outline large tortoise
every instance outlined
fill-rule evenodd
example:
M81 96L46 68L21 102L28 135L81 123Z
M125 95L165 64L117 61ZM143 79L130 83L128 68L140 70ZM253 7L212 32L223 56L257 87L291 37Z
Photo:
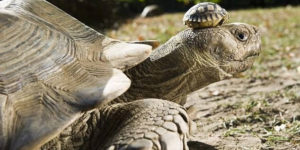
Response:
M232 76L249 68L260 51L260 36L256 27L241 23L236 23L210 28L193 30L187 29L179 33L151 53L151 47L147 45L127 43L109 38L91 29L44 0L1 0L0 5L0 149L10 150L43 149L133 149L181 150L188 149L187 142L189 138L191 122L184 108L178 104L184 104L187 94L209 84Z

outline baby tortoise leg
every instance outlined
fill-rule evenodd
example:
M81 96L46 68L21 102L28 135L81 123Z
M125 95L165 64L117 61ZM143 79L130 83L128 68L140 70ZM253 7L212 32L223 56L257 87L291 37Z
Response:
M108 117L106 122L114 122L114 128L109 129L112 134L105 136L110 138L105 143L104 149L109 150L188 150L187 141L189 137L190 131L190 120L186 112L183 107L175 103L167 101L154 99L145 99L123 104L117 104L112 106L108 106L103 112L103 115Z

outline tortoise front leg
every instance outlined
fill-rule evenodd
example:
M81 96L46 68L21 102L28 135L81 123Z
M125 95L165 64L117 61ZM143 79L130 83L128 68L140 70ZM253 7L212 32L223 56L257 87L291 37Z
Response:
M103 146L99 146L99 149L116 150L126 149L133 150L188 150L187 143L190 131L190 124L191 122L186 112L183 107L175 103L167 101L155 99L145 99L123 104L117 104L106 107L102 112L100 116L105 118L105 122L101 130L102 142L104 142Z

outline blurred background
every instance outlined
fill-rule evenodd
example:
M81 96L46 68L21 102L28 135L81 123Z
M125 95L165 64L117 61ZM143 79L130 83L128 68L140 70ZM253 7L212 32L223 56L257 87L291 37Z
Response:
M300 150L300 41L300 0L211 0L227 10L230 17L228 22L243 22L257 26L261 32L262 38L262 50L260 56L255 62L252 68L232 79L223 81L209 86L193 93L189 97L187 105L196 107L197 112L192 119L196 122L197 126L198 134L194 135L193 139L213 146L217 149L228 150L236 149L251 150L261 149L266 150ZM183 25L182 18L185 12L196 3L203 2L202 0L71 0L49 0L49 1L100 32L112 38L126 41L151 39L158 40L163 43L179 32L187 28ZM143 12L144 8L150 5L150 7Z
M108 28L117 27L119 23L125 19L134 17L139 15L143 10L146 6L150 5L155 4L164 12L174 12L185 11L193 5L197 3L207 1L217 3L227 10L249 8L263 8L283 6L290 5L296 5L300 4L300 0L239 0L241 1L233 0L72 0L72 2L69 0L47 0L49 1L70 14L80 20L88 24L96 24L97 28L103 29L104 28Z

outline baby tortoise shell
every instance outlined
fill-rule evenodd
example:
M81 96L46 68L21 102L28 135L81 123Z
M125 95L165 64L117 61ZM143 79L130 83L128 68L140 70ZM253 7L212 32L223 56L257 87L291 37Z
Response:
M183 20L184 24L191 28L201 28L214 27L220 25L221 25L228 20L228 14L226 10L217 4L209 2L205 2L197 4L189 9L185 14L183 18Z

